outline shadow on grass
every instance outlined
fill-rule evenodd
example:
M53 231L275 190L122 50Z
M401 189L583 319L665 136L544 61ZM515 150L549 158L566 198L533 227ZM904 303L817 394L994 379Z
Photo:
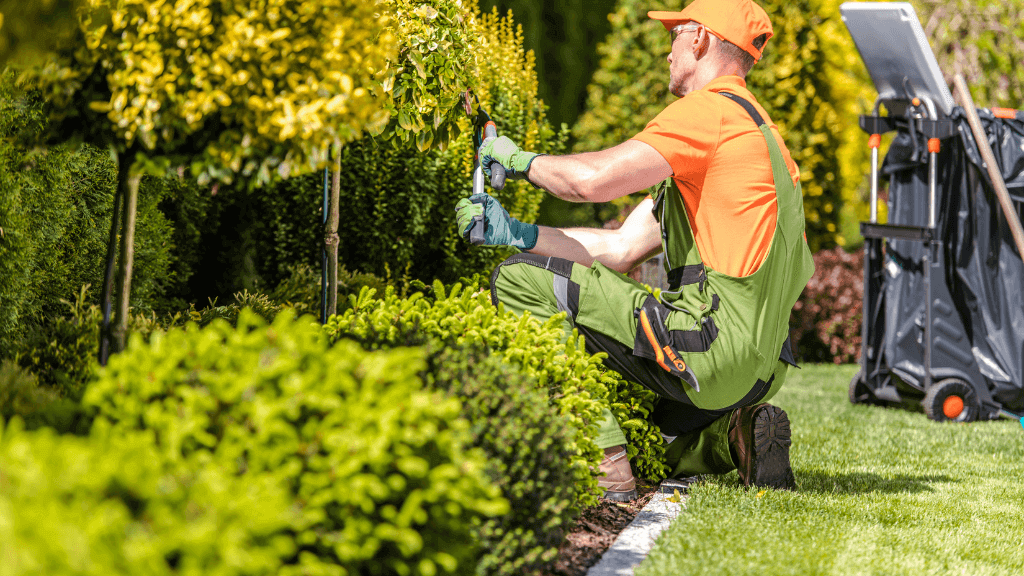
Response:
M900 474L884 477L877 474L860 472L844 474L827 473L815 470L796 473L798 492L826 494L858 494L881 493L886 494L905 493L909 494L934 491L931 484L936 483L958 482L959 480L943 475L904 475Z

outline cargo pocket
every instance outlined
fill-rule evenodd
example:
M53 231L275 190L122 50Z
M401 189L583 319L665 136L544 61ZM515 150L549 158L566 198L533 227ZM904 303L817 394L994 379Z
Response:
M700 392L700 384L694 372L685 362L679 353L696 353L708 351L719 334L711 315L704 317L699 321L700 328L695 330L669 330L666 325L670 309L649 295L634 312L637 322L636 334L633 346L633 355L655 361L662 369L679 378L697 392Z

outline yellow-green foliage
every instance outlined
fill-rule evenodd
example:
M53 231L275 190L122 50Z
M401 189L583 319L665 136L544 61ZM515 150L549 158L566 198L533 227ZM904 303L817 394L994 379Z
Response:
M0 66L10 61L25 64L39 63L45 59L59 42L73 36L76 28L74 9L77 0L36 0L29 2L21 0L0 0Z
M559 153L563 151L567 133L555 133L545 116L547 107L538 97L538 85L533 52L524 50L522 30L515 25L511 12L502 18L496 10L480 16L477 25L479 42L477 58L476 84L471 88L497 125L498 134L508 136L524 149L542 153ZM459 121L463 134L447 153L442 156L443 168L457 187L449 202L472 193L471 178L475 153L469 120L464 118ZM487 192L499 200L511 215L523 221L532 222L536 219L544 192L523 181L509 181L501 192L487 187ZM454 218L449 218L444 244L448 253L457 255L458 261L484 261L474 268L464 267L462 273L487 271L511 253L503 247L469 248L454 225Z
M364 289L358 297L350 296L351 307L342 315L332 317L324 328L332 339L373 334L386 341L393 341L411 328L428 336L452 345L485 346L496 356L536 380L562 414L577 431L577 455L564 465L573 468L580 486L579 503L584 507L596 502L596 473L602 454L592 439L603 408L610 408L623 425L634 465L644 477L659 479L664 478L664 467L661 461L664 449L658 429L647 420L654 403L654 394L636 384L625 383L615 372L604 369L600 362L604 353L592 355L586 352L582 337L567 338L561 324L565 316L557 315L543 322L526 315L519 317L491 304L489 294L472 284L464 288L457 283L448 290L436 281L430 298L419 292L407 298L399 298L390 287L380 299L375 299L373 290Z
M269 477L287 487L297 516L287 526L296 553L281 574L466 573L475 565L477 550L470 533L474 524L507 511L507 503L486 477L484 454L467 447L471 441L468 422L460 418L458 401L426 389L418 375L425 367L423 350L410 348L368 353L352 342L341 342L329 349L320 326L307 317L295 321L291 313L281 313L270 326L246 309L238 317L238 329L219 319L201 330L196 324L152 335L148 345L134 336L127 351L115 356L88 389L83 403L98 412L92 434L106 439L144 429L152 435L163 458L194 471L214 462L242 476Z
M964 76L977 106L1019 108L1024 107L1024 75L1019 71L1024 58L1024 7L1019 0L911 0L948 84L952 85L952 76L958 72Z
M474 54L480 43L473 19L476 9L476 0L382 0L381 5L392 18L386 30L401 42L397 57L388 61L380 81L384 98L382 121L371 132L386 139L394 138L403 143L414 144L421 153L434 145L443 150L459 132L455 122L463 113L460 104L461 94L471 84L474 71Z
M113 142L146 170L160 172L168 166L167 155L180 154L192 163L193 173L203 179L215 178L228 181L238 172L264 183L272 178L272 169L284 177L325 165L331 146L357 137L365 125L380 118L380 83L375 80L398 49L394 35L384 29L389 13L372 1L346 0L178 0L85 0L80 8L78 41L59 50L60 56L45 67L29 69L27 82L40 88L53 106L54 116L91 141Z
M475 273L486 273L511 253L508 247L473 247L461 237L455 224L454 207L459 199L470 196L474 154L471 125L460 105L455 116L459 134L444 151L434 149L421 153L414 141L403 142L394 125L378 137L368 137L345 146L341 154L341 219L345 232L340 239L339 258L349 269L373 273L379 276L408 274L425 281L441 278L448 283ZM492 13L481 16L464 15L473 26L473 91L496 122L499 134L507 135L528 150L550 153L562 153L565 134L556 134L545 118L545 105L537 97L537 81L532 54L523 50L523 38L511 18ZM315 207L303 215L288 210L271 209L277 229L267 240L278 245L276 237L304 234L310 247L322 237L318 225L320 215L314 211L321 188L311 175L302 187L306 205ZM522 181L509 181L503 191L489 190L513 216L528 222L535 220L544 192ZM309 263L319 265L318 255L306 252L299 256L273 254L281 263L304 259ZM292 224L299 217L305 220L300 224Z
M169 466L155 447L151 435L137 433L85 438L58 435L49 428L26 433L18 418L5 425L0 421L0 536L3 561L0 572L6 576L93 574L171 574L276 575L287 569L286 563L296 552L296 545L287 531L297 515L286 489L269 476L239 475L211 463L190 469Z
M794 2L763 0L759 3L770 14L775 35L766 46L764 56L748 75L748 85L778 125L801 172L809 239L813 249L843 242L838 229L839 212L845 203L857 202L859 185L864 177L865 138L857 128L856 115L865 111L863 84L867 77L854 47L839 18L838 0L801 0ZM647 10L679 10L686 4L683 0L668 0L655 5L634 0L621 0L610 18L614 30L600 47L602 62L589 89L588 109L574 129L579 150L605 149L631 137L676 97L668 93L668 68L669 36L661 24L646 17Z

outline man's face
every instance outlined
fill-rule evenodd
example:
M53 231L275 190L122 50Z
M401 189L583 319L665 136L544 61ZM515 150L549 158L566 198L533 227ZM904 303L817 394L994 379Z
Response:
M671 50L667 58L670 65L669 70L670 75L669 84L670 92L680 98L684 96L690 91L689 82L693 75L696 68L696 59L694 55L700 25L694 22L690 22L673 28L671 33L672 41Z

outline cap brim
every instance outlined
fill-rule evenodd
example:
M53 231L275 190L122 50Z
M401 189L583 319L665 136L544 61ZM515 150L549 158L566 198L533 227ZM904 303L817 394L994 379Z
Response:
M666 30L670 30L679 24L691 21L688 17L684 16L683 12L653 11L649 11L648 14L649 18L661 21Z

